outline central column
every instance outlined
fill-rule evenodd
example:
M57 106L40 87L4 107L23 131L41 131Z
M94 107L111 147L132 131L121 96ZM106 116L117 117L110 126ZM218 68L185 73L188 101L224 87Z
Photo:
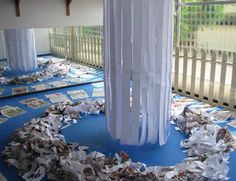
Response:
M106 121L108 130L113 138L120 140L120 144L131 145L155 144L158 143L161 145L166 143L169 131L171 90L171 76L172 54L172 30L173 8L173 0L104 0L104 32L105 42L104 60L105 82L106 106Z
M7 58L9 67L12 71L23 72L32 71L36 69L37 67L36 53L35 42L35 38L34 29L11 29L9 30L4 30L5 39L7 52Z

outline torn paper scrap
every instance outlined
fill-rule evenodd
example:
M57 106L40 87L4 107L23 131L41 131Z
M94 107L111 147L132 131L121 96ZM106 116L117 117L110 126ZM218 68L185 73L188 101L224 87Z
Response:
M71 91L67 91L70 96L73 100L76 99L81 99L88 98L89 97L87 93L83 90L75 90Z
M67 102L71 102L70 99L67 98L64 94L60 93L56 93L52 94L45 95L52 103Z
M2 115L7 117L10 118L18 116L26 113L26 111L21 109L18 107L10 107L8 108L2 109L1 112Z
M51 88L49 85L45 84L39 84L31 86L31 87L37 91L49 89Z
M92 97L104 97L105 96L104 93L104 88L94 88L93 91Z
M12 95L15 95L28 93L28 87L19 87L15 88L12 88Z

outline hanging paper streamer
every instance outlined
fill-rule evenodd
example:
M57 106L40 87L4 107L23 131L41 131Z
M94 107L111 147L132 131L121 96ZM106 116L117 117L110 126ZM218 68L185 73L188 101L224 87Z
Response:
M105 91L106 97L106 118L108 131L114 139L119 139L121 144L132 145L142 145L146 143L154 144L158 142L161 145L166 143L168 135L168 130L170 118L171 75L172 55L172 38L173 0L104 0L104 50ZM131 93L133 98L130 99Z
M23 71L21 72L31 71L35 70L37 68L36 53L35 42L35 38L34 29L12 29L10 30L4 30L7 52L7 57L9 68L13 71Z

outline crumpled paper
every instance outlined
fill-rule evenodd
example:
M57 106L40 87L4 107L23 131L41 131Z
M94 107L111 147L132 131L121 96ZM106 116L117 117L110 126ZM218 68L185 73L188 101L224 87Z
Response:
M202 114L201 112L195 112L186 105L181 115L175 114L172 115L173 121L179 129L182 132L188 136L188 139L182 141L181 146L188 155L187 161L185 163L186 159L181 163L184 171L181 175L188 180L205 180L205 178L212 180L228 180L227 174L229 170L228 165L229 153L235 149L236 149L236 141L235 139L227 128L222 128L214 123L210 116L206 114ZM167 177L167 180L171 178L175 180L179 179L179 172L175 170L169 173ZM190 177L186 177L186 170L186 169L193 168L196 173L192 173ZM177 169L180 165L176 165ZM196 158L194 160L189 158Z
M181 142L182 147L187 149L188 155L189 156L194 156L203 157L204 159L213 154L220 153L225 153L229 152L230 149L232 144L235 141L230 133L227 128L222 128L219 126L214 124L212 125L208 125L193 129L192 132L191 136L187 139Z
M54 61L49 60L47 61L38 61L38 64L40 68L44 68L43 69L42 71L37 71L33 73L26 75L18 76L12 77L14 78L1 77L0 82L0 83L4 84L13 85L24 84L36 82L48 79L54 77L61 76L66 74L68 69L67 66L62 63L58 62L54 62Z
M38 181L44 178L51 180L79 181L88 180L94 181L111 180L130 180L157 181L161 180L166 181L173 181L178 180L183 181L228 180L227 174L229 170L228 165L229 153L232 149L234 139L227 128L222 128L214 124L206 118L187 110L184 111L180 118L175 118L176 123L184 133L188 134L189 138L180 143L189 156L180 163L174 166L156 166L148 167L142 163L135 163L129 158L128 154L123 151L113 157L107 157L103 154L95 151L87 154L88 147L79 145L74 143L67 143L63 135L59 134L61 128L66 117L77 118L81 113L85 114L90 114L99 113L96 111L104 111L104 101L99 100L93 101L84 101L73 104L66 104L62 103L50 106L46 112L46 116L41 118L34 118L29 122L25 123L23 127L16 130L12 137L11 141L5 148L3 155L4 159L7 163L16 167L24 180L31 181ZM197 126L189 125L183 121L197 122Z
M206 115L196 113L191 110L190 110L188 106L186 106L183 111L180 115L172 114L172 118L174 122L175 122L177 126L184 134L189 135L194 128L197 128L203 126L201 125L214 124L211 120L207 119L209 118L205 116Z
M16 76L11 78L3 77L0 78L0 83L2 84L15 85L21 84L25 84L46 80L53 77L63 76L67 74L68 73L70 73L76 76L76 77L80 77L82 75L92 74L92 75L96 73L95 69L91 68L78 64L77 64L63 60L62 61L48 60L42 58L38 58L38 67L42 69L41 71L37 71L33 73L26 75L20 76ZM6 70L6 67L0 65L0 73Z
M60 129L64 129L72 125L77 123L77 119L82 118L80 117L85 116L90 114L94 114L105 113L105 99L99 98L94 100L87 99L74 103L69 103L63 102L65 103L60 103L49 106L47 110L46 109L46 114L52 114L60 116L61 122L62 125Z

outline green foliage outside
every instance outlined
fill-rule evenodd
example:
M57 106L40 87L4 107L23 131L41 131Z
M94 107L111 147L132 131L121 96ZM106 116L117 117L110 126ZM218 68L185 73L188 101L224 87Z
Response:
M197 32L200 28L209 27L213 28L217 25L220 25L221 22L224 18L224 5L196 5L192 6L185 6L181 8L181 12L180 13L181 17L180 30L180 40L183 41L187 40L191 38L189 34L190 33L194 34L193 33ZM199 2L199 0L185 0L185 2Z
M79 28L80 35L83 36L92 36L99 37L103 36L103 26L83 26Z

